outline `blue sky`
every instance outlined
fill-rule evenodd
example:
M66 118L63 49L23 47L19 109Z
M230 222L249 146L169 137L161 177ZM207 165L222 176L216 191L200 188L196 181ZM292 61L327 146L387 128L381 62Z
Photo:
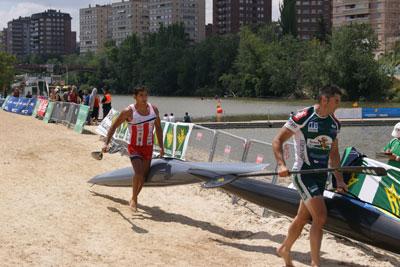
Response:
M28 16L34 13L38 13L50 8L63 11L71 14L72 18L72 29L79 32L79 8L86 7L90 4L104 4L114 2L118 2L121 0L65 0L61 1L47 0L0 0L0 27L1 29L7 25L7 22L20 16ZM212 23L212 0L206 0L206 23ZM278 7L281 0L272 0L273 9L272 14L273 20L277 20L279 15L279 11Z

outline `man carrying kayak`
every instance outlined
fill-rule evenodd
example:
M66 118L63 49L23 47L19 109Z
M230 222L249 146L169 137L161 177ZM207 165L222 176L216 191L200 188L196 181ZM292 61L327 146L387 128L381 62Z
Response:
M295 162L293 168L295 170L304 170L322 168L327 168L328 164L333 168L340 167L340 157L338 147L338 134L340 130L340 122L335 118L334 113L340 104L342 92L337 86L325 86L320 90L319 97L319 102L313 106L303 109L289 119L274 139L273 144L274 153L278 166L278 172L280 177L288 177L288 170L284 160L282 145L294 135L295 151ZM292 175L293 183L300 195L301 199L297 215L290 226L288 231L288 235L281 246L277 250L278 255L284 259L286 266L293 266L292 260L290 254L291 249L294 243L300 235L305 224L312 220L310 235L311 261L311 266L320 266L320 250L323 234L322 230L327 218L327 209L323 198L323 194L325 187L327 178L327 174L313 174L309 175ZM337 182L337 191L342 192L347 191L347 185L344 183L342 174L338 172L334 172Z
M389 157L388 164L395 167L400 168L400 123L397 123L394 128L392 134L393 139L384 147L384 151L388 156Z
M109 144L116 130L122 123L127 122L130 132L130 142L128 145L128 151L134 171L134 175L132 179L132 198L129 203L130 207L135 211L137 211L137 198L143 186L145 177L148 175L152 158L153 150L153 131L155 126L156 135L160 149L160 156L164 156L163 140L161 123L157 107L147 102L148 96L148 88L141 86L134 89L134 94L135 104L132 104L123 110L111 126L107 134L105 145L101 151L106 152L109 150Z

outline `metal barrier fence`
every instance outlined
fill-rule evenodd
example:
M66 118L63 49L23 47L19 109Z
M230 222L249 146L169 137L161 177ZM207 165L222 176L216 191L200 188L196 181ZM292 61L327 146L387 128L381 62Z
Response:
M192 129L191 133L189 137L188 144L186 152L185 159L191 161L212 161L213 154L216 137L216 131L202 126L194 125Z
M247 139L222 131L217 131L216 138L213 149L212 154L211 161L216 162L242 162L246 151L246 147Z
M64 122L68 128L75 125L79 110L79 105L74 103L65 103L70 105L69 106L68 111Z

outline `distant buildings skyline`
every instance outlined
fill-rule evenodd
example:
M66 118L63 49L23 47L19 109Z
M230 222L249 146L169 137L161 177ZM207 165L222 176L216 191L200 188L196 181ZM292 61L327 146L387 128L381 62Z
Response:
M7 23L7 28L3 29L2 39L2 50L15 55L20 58L34 54L35 55L65 55L75 52L76 48L76 32L71 32L71 17L69 14L50 9L40 13L33 14L29 17L20 17Z

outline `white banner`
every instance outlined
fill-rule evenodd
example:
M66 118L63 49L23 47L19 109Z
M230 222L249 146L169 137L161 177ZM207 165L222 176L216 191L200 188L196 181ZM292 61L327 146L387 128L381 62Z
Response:
M338 119L362 119L362 108L338 108L340 109L336 110L335 115Z

